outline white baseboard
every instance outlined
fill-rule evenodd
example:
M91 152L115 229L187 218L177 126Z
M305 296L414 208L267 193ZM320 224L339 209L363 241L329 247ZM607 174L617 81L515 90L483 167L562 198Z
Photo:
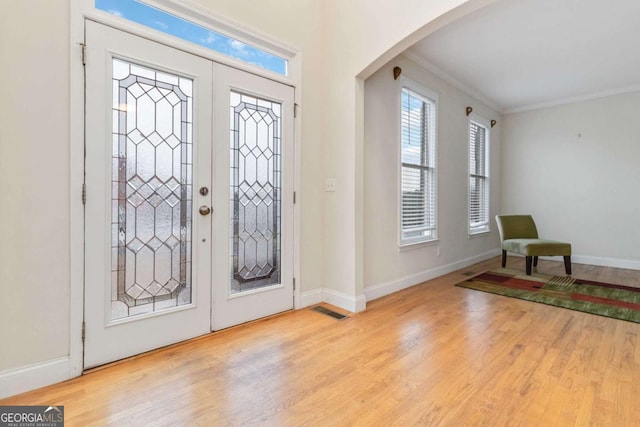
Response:
M366 298L364 294L356 297L337 291L329 289L323 289L323 301L327 303L354 313L362 311L366 308Z
M603 257L583 255L572 255L571 258L572 263L618 268L640 270L640 260L629 260L617 258ZM563 262L561 257L555 257L541 256L540 259ZM523 257L522 255L511 253L509 253L509 256L514 256Z
M300 299L299 303L296 307L296 309L299 309L313 305L319 304L319 303L323 302L323 294L322 289L317 289L309 291L300 293Z
M70 358L66 356L47 361L26 366L15 369L0 371L0 399L60 382L70 379Z
M349 311L352 312L356 312L363 311L366 307L366 299L364 295L356 297L351 296L342 292L328 289L316 289L314 290L301 293L300 304L295 309L299 309L324 302Z
M435 278L486 260L494 257L500 255L501 252L498 248L473 257L424 271L387 282L366 287L364 292L367 302L393 293Z
M640 260L629 260L614 258L600 257L577 255L571 256L572 263L585 264L610 267L629 269L640 270Z

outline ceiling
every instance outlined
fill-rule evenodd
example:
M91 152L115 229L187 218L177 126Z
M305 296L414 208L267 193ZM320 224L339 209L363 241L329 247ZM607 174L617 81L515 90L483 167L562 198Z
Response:
M640 0L500 0L437 31L408 49L406 54L433 72L503 113L508 113L632 91L640 90Z

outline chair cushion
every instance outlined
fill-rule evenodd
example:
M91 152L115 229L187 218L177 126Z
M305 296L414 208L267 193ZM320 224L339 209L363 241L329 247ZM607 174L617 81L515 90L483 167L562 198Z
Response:
M571 256L571 244L557 241L540 239L509 239L503 241L502 248L504 250L521 254L527 256Z

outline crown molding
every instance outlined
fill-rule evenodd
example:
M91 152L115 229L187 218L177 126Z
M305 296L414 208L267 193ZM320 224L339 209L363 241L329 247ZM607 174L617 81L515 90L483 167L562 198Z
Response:
M408 50L402 53L403 56L417 64L454 87L479 101L483 103L500 114L504 114L504 109L494 102L483 95L476 89L469 86L450 76L449 74L412 51Z

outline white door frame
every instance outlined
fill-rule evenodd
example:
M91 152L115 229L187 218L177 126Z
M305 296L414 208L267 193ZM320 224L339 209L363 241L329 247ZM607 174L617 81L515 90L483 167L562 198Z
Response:
M70 306L69 327L70 344L69 351L69 378L80 376L83 371L84 268L84 207L82 200L84 177L84 146L85 142L84 109L85 98L84 89L83 47L85 38L85 20L90 19L194 54L259 75L268 74L260 69L203 48L198 48L186 42L94 9L94 0L70 0L70 186L70 287L69 302ZM268 48L279 47L281 53L289 62L289 77L264 76L294 86L295 103L300 105L302 100L301 63L300 49L270 38L220 16L216 16L209 10L181 4L173 0L160 0L162 8L184 18L196 21L210 28L224 32L236 38L251 40L254 45ZM293 270L298 283L294 292L294 309L301 308L300 273L300 211L298 202L294 207L294 233ZM300 169L301 113L294 121L294 190L299 196Z

